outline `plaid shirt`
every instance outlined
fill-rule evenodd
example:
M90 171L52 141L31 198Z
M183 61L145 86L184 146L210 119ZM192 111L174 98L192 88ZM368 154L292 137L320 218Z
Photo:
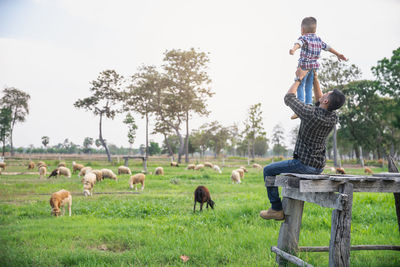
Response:
M301 36L296 42L295 44L299 44L301 46L301 50L300 55L298 67L300 67L305 70L317 69L319 68L319 64L317 60L320 58L321 49L327 51L330 47L326 43L322 41L320 37L313 33L309 33Z
M284 100L286 105L290 107L300 118L301 122L293 155L294 158L299 160L304 164L321 170L325 165L326 160L325 156L326 150L326 139L336 123L338 122L338 118L335 112L328 111L317 106L311 106L305 104L296 98L295 94L286 94Z

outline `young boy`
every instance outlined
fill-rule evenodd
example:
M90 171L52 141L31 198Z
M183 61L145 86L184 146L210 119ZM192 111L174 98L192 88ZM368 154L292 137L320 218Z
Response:
M332 53L337 56L339 61L343 60L347 61L344 55L339 53L324 42L315 34L316 30L317 22L314 17L307 17L302 20L301 27L301 36L294 45L292 49L288 52L293 55L297 49L301 48L300 57L298 65L302 70L308 70L307 75L302 79L297 91L297 95L298 99L307 104L312 104L313 70L317 70L319 66L318 60L320 56L321 49ZM295 113L290 119L295 119L299 117ZM295 80L300 80L297 76Z

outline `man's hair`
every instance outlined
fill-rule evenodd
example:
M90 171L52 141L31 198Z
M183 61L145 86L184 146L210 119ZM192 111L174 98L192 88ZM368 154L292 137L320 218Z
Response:
M316 32L317 20L313 17L307 17L302 20L301 26L303 29L305 33L314 33Z
M328 111L332 111L338 109L343 106L343 105L345 102L345 96L340 90L336 89L335 88L329 96L328 99L329 100L327 109Z

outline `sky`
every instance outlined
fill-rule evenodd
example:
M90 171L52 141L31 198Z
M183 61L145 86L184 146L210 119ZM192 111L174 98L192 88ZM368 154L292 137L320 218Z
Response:
M258 103L262 104L264 129L270 139L274 125L280 124L285 130L286 144L290 146L289 131L298 124L300 120L289 120L293 112L283 103L283 98L293 81L299 53L289 56L289 50L300 35L300 23L304 17L313 16L318 20L317 33L325 42L349 58L349 63L361 67L363 79L372 79L371 67L384 57L389 57L400 44L400 0L275 1L175 0L124 1L120 0L0 0L0 88L15 87L30 94L30 112L25 122L15 125L13 138L14 146L41 146L41 136L50 136L50 146L63 142L66 138L77 144L82 144L85 137L98 138L98 118L88 112L74 108L73 103L78 99L90 96L90 81L95 80L100 72L112 68L125 77L132 76L141 64L161 66L165 50L194 48L209 53L210 62L208 72L212 80L211 89L215 94L207 103L211 114L207 117L192 116L189 127L194 130L204 123L217 120L225 127L237 122L242 130L249 106ZM113 144L128 147L127 126L121 122L125 116L121 115L112 120L104 120L103 137ZM134 115L139 128L134 148L145 142L145 122L139 115ZM161 135L151 135L150 139L161 142ZM156 122L151 118L150 127ZM330 53L322 52L322 58Z

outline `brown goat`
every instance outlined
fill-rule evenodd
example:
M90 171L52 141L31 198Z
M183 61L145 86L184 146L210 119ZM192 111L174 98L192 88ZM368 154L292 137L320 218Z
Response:
M369 167L365 167L364 170L364 172L369 174L373 174L373 172Z
M210 193L208 189L204 186L198 186L195 191L194 194L194 208L193 212L195 213L196 207L196 202L200 202L200 211L202 211L203 204L206 203L207 203L206 209L207 208L208 210L208 206L211 206L212 209L214 209L215 202L211 200Z
M345 170L343 169L345 168L336 168L336 174L346 174Z
M35 167L35 163L32 161L30 161L28 165L28 169L34 169Z

